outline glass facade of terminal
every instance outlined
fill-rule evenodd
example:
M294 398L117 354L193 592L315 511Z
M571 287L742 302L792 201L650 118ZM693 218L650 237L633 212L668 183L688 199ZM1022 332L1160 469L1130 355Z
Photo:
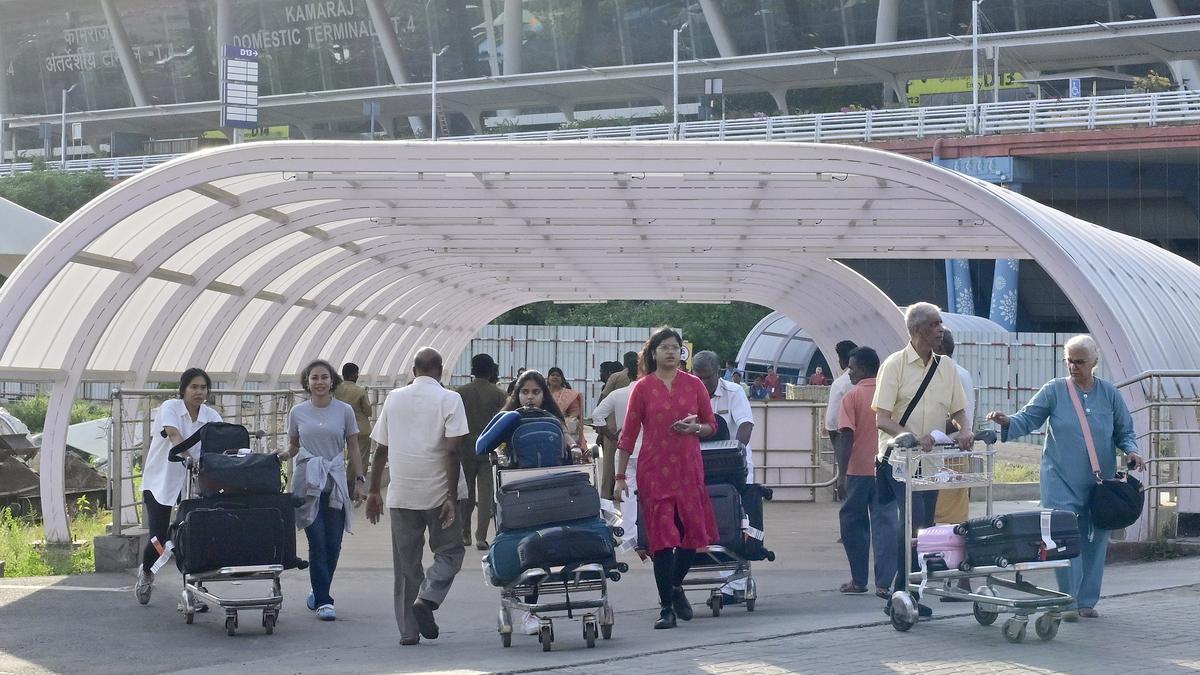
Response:
M31 114L59 112L62 90L74 86L68 104L70 110L121 108L133 105L100 0L0 0L0 55L7 92L6 113ZM365 0L232 0L234 43L262 50L261 95L388 85L391 79ZM681 44L682 58L720 56L699 6L686 0L524 0L522 16L521 71L528 72L670 61L672 28L688 22ZM152 105L217 99L216 0L113 0ZM430 51L448 47L439 63L439 80L487 76L495 65L504 73L503 0L491 0L491 13L477 0L382 0L398 39L409 82L429 81ZM729 32L741 55L875 42L876 0L719 0ZM993 32L1155 17L1149 0L988 0L983 6L983 30ZM966 0L901 0L899 32L900 40L970 33L970 3ZM1200 0L1177 0L1183 13L1200 13ZM493 60L489 33L499 43ZM489 12L495 29L486 30Z

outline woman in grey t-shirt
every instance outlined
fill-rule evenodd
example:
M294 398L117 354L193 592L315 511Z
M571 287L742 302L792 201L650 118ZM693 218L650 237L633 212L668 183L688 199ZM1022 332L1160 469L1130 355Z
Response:
M365 481L357 439L358 430L352 406L333 398L333 392L341 381L331 364L321 359L309 364L301 373L301 384L311 398L293 407L288 416L289 447L281 455L296 458L292 482L292 492L305 500L296 513L297 527L305 530L309 545L310 579L313 591L307 598L308 609L316 611L320 620L331 621L337 618L330 592L332 579L340 555L343 533L350 529L350 507L359 505L365 497ZM347 457L354 477L352 490L348 484L346 472Z

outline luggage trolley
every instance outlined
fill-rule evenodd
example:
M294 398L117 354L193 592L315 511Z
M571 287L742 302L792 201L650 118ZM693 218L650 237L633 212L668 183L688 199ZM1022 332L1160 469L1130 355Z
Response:
M281 577L286 565L276 564L225 566L213 570L196 573L185 572L183 561L177 557L177 564L183 575L183 588L181 592L181 609L187 624L192 624L196 613L207 611L207 606L214 606L224 610L226 633L233 637L239 627L239 611L261 611L261 624L266 634L271 635L277 623L283 601ZM184 498L172 532L191 510L185 510L186 501L199 496L200 463L194 455L186 452L187 441L171 450L171 461L181 461L188 470L188 480L185 486ZM266 590L247 597L227 597L209 589L209 585L225 583L238 585L246 581L270 582ZM234 451L239 448L209 447L202 445L204 453ZM202 434L203 428L195 433Z
M615 556L609 561L591 561L572 565L526 569L513 580L501 586L497 627L503 647L511 647L514 611L527 611L539 620L538 638L544 652L550 651L555 638L554 619L581 620L583 637L588 648L594 648L597 638L611 639L615 616L609 600L607 582L621 579L621 574L628 571L628 563L616 562ZM525 469L495 469L496 500L505 481L563 472L581 472L587 475L591 484L596 485L595 464ZM484 580L490 585L497 586L488 555L483 560ZM622 536L623 530L618 526L610 526L614 538Z
M1056 636L1061 620L1061 614L1074 599L1068 594L1038 586L1023 578L1024 573L1070 566L1069 560L1011 563L999 558L996 565L972 567L964 563L957 569L932 570L921 560L921 571L906 574L904 587L893 592L889 612L892 626L898 631L908 631L918 622L917 600L922 596L949 597L973 602L973 614L978 623L985 626L993 624L1001 613L1010 612L1014 615L1003 624L1002 634L1010 642L1016 643L1024 639L1030 614L1044 610L1035 623L1035 631L1042 640L1051 640ZM987 517L993 516L992 490L996 433L986 429L976 434L976 440L984 443L985 448L962 451L954 444L939 444L929 453L922 453L912 433L902 434L889 444L892 449L889 460L896 480L905 483L906 518L903 524L905 539L910 545L904 547L903 569L911 570L913 537L911 513L913 492L959 488L981 487L985 489ZM942 470L947 459L967 460L967 471L960 473ZM984 579L974 591L957 588L959 579ZM1020 597L1002 596L997 589L1019 593ZM940 468L932 476L928 476L930 465ZM1014 573L1012 580L998 575ZM956 526L955 533L963 534L962 526Z

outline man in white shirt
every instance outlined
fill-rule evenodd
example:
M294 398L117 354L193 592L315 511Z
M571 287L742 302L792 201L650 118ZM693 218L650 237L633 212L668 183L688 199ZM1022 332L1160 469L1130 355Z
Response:
M848 367L849 354L858 347L853 341L843 340L836 344L835 349L838 356L839 365L842 370L841 374L831 382L825 418L825 429L835 450L835 461L837 466L838 476L835 486L834 501L842 501L846 495L846 478L848 466L848 455L844 452L839 452L836 440L839 432L839 421L838 417L842 400L846 394L853 386L849 376Z
M608 394L592 411L592 424L599 436L613 439L614 446L624 426L629 399L633 389L632 383ZM638 499L632 498L620 502L625 541L637 541L637 517ZM636 470L638 454L641 444L641 434L635 444L634 454L630 456L626 470L626 483L631 495L636 494L637 488Z
M384 502L379 493L385 466L390 466L390 483L386 502L391 522L394 571L394 607L402 645L417 645L420 637L435 639L440 632L432 614L445 598L465 556L460 524L455 517L460 480L458 448L469 429L461 395L440 385L443 367L441 354L431 348L421 348L414 359L412 384L389 392L370 437L378 444L372 467L366 517L373 523L378 523ZM428 570L422 571L422 545L426 530L434 560Z

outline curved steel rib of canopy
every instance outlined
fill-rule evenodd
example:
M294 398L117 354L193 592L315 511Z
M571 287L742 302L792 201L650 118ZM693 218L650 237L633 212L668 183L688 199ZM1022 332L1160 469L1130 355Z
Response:
M129 179L85 206L41 241L0 292L0 377L54 381L41 476L47 538L59 542L70 537L62 496L64 443L72 395L82 378L133 384L174 378L187 366L203 366L228 386L289 382L303 363L317 356L361 363L367 382L393 382L419 346L434 345L451 364L479 328L507 309L542 300L659 299L756 302L799 318L818 313L829 318L811 329L814 341L828 354L842 337L893 348L905 340L901 316L888 296L835 258L1035 258L1082 313L1117 378L1157 367L1200 364L1200 268L1145 242L1098 228L1012 193L910 158L858 147L793 143L594 142L571 143L283 142L246 144L190 155Z

